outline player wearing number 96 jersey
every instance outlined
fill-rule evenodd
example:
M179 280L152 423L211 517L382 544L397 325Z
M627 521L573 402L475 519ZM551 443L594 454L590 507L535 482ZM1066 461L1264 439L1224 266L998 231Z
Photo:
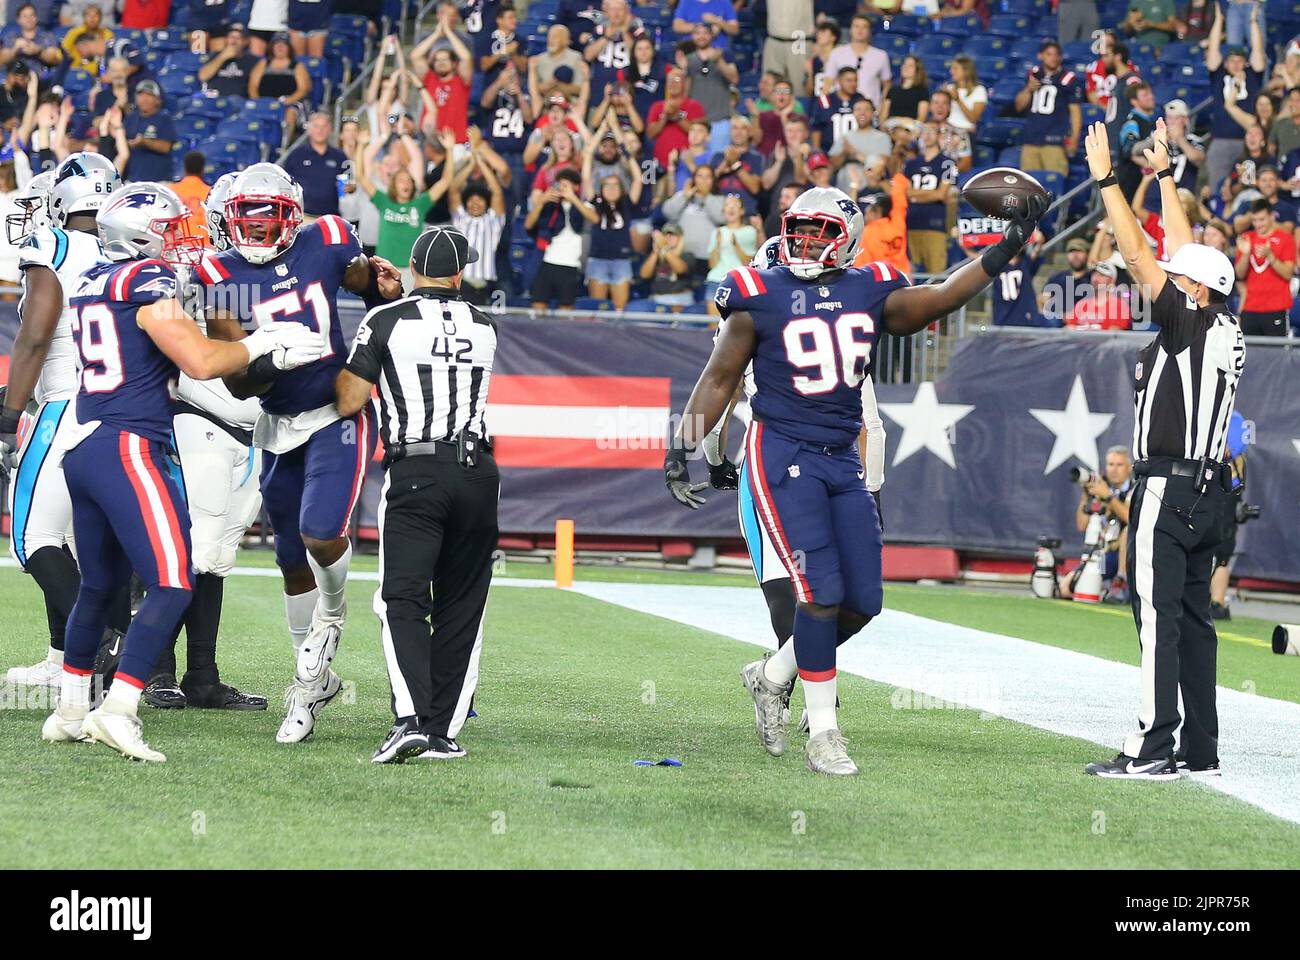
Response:
M375 298L377 276L349 223L334 215L303 226L301 189L281 168L266 163L250 166L232 183L224 212L231 248L204 256L195 277L205 287L206 319L212 335L231 339L275 321L302 324L322 337L325 353L318 361L284 373L256 366L226 382L235 397L260 396L263 412L253 431L253 443L263 451L261 479L262 499L275 531L276 559L284 577L286 612L297 663L288 714L276 738L282 742L299 742L311 735L319 709L337 694L341 682L330 668L346 617L345 587L351 552L348 528L376 442L373 410L368 406L352 417L341 418L334 403L334 384L348 353L338 321L336 298L341 287Z
M976 296L1024 245L1048 204L1048 197L1031 199L997 245L938 285L915 286L886 263L851 267L862 237L863 217L857 204L838 189L814 188L801 195L783 216L779 270L742 268L732 272L716 291L715 302L724 320L711 357L685 408L680 429L665 457L665 476L671 495L689 507L703 502L690 480L687 455L717 423L752 358L757 389L746 448L746 472L759 517L790 578L797 599L793 641L766 660L747 665L741 674L753 698L760 741L772 756L784 753L787 698L797 675L803 682L810 736L805 752L811 770L837 776L857 773L839 729L836 706L836 649L881 611L881 530L856 444L863 416L860 388L881 333L909 336Z

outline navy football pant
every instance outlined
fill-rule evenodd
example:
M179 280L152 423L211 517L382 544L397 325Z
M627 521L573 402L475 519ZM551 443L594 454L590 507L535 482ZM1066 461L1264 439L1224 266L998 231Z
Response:
M866 489L862 464L852 445L829 451L782 436L756 421L748 431L745 469L746 491L766 538L788 576L797 603L840 608L840 614L852 613L866 619L878 615L883 603L881 555L882 536L874 499ZM834 647L853 633L838 627L835 619L799 610L793 621L800 672L811 679L834 670Z
M182 497L171 475L166 451L161 443L103 425L64 456L63 465L73 506L73 522L81 573L81 587L67 625L65 667L76 673L91 673L100 640L109 621L111 604L136 571L148 592L128 631L117 676L138 687L143 687L160 652L168 644L189 603L193 576L190 561L189 522Z
M372 406L368 404L365 409L353 417L335 422L319 430L300 446L284 454L263 453L261 484L264 505L274 530L277 564L283 569L301 568L308 563L302 536L323 541L335 540L347 534L352 514L359 497L364 477L375 450L377 439Z

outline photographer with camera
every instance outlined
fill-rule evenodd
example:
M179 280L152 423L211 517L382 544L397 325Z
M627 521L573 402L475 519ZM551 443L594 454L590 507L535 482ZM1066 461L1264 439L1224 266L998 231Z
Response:
M1076 513L1076 525L1079 532L1085 534L1085 554L1079 565L1061 578L1060 591L1063 598L1073 598L1076 585L1093 551L1102 551L1102 576L1105 602L1128 603L1127 585L1123 572L1127 558L1124 533L1129 519L1128 497L1133 485L1132 473L1133 465L1128 448L1116 445L1107 450L1103 475L1097 475L1075 467L1071 472L1071 479L1083 489Z
M1248 504L1245 500L1245 451L1249 442L1245 419L1235 409L1229 422L1226 449L1226 458L1231 475L1232 490L1230 500L1232 515L1229 531L1224 541L1215 549L1214 568L1210 583L1210 616L1216 620L1231 620L1227 598L1230 576L1230 563L1236 550L1237 530L1240 525L1260 516L1260 506Z

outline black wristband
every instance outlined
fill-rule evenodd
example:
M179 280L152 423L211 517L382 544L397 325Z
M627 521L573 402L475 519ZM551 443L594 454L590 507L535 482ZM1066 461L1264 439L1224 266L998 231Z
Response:
M252 380L259 386L268 386L274 383L283 372L276 368L269 354L265 354L250 363L247 369L247 377Z
M1157 179L1173 178L1173 173L1171 168L1166 168L1155 173Z
M688 450L680 434L675 434L670 440L669 444L665 452L665 464L674 463L686 463L688 459Z
M1098 189L1103 189L1112 186L1118 185L1118 179L1113 170L1106 177L1096 181Z
M0 434L16 434L21 421L21 412L5 407L0 412Z

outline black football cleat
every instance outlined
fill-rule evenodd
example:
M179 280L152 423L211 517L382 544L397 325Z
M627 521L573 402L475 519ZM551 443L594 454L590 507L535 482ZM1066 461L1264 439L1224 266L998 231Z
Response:
M403 763L407 760L420 756L431 747L431 738L407 720L394 725L372 757L372 763Z
M173 674L160 674L150 680L143 690L142 698L148 705L158 709L183 709L186 705L186 696L178 684Z
M1126 779L1160 781L1176 781L1182 777L1173 758L1141 759L1119 754L1114 760L1089 764L1086 768L1086 774L1109 779Z
M183 679L181 687L189 707L200 709L255 711L267 710L268 702L265 696L245 693L230 685L219 682L215 684L196 684L186 683Z
M1176 756L1176 765L1179 770L1197 779L1212 777L1218 777L1222 775L1220 764L1218 760L1203 764L1192 764L1184 758Z

